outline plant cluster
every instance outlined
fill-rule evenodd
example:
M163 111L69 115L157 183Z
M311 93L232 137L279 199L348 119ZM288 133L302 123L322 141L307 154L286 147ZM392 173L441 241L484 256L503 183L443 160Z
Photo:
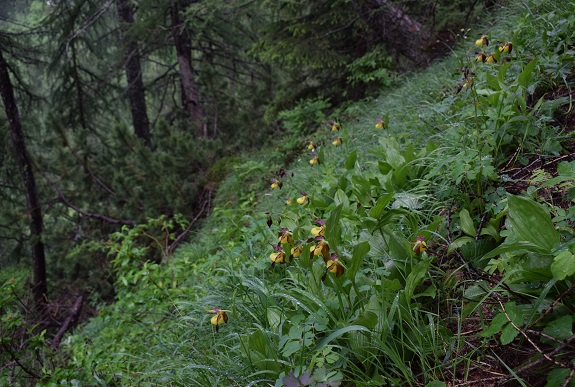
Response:
M289 129L300 133L299 152L289 166L278 169L273 151L268 161L250 160L236 166L228 191L234 200L220 201L202 232L162 263L148 260L150 246L165 246L177 225L161 220L117 233L109 243L118 291L116 304L104 307L99 316L64 343L71 355L70 367L58 367L52 380L83 383L135 384L323 386L364 385L422 385L434 387L483 383L517 383L523 385L573 386L574 382L575 225L575 161L566 150L572 135L562 131L560 112L571 109L560 92L572 86L573 56L572 27L575 23L575 4L533 1L514 18L467 44L431 75L419 74L386 100L358 104L365 116L341 114L328 123L321 100L288 119L310 118L309 122ZM141 241L153 228L155 242L144 246ZM315 132L306 127L317 121L322 124ZM477 46L497 48L477 53Z

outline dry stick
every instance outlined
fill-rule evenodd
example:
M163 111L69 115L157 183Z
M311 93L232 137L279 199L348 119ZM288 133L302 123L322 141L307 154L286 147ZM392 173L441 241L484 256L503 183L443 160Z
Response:
M567 387L569 385L575 374L575 367L573 367L570 372L570 373L563 384L562 383L562 387Z
M501 379L501 377L491 377L489 378L484 378L475 380L465 381L462 383L453 385L453 387L468 386L474 384L489 382L494 381L492 382L500 381Z
M554 163L558 161L566 158L573 157L573 154L566 154L568 155L561 156L554 159L544 164L543 166L546 166Z
M519 374L525 371L538 365L548 359L542 357L527 364L519 369L515 370L515 374ZM565 348L571 345L572 342L575 341L575 335L571 336L564 344L556 348L547 355L553 356L560 352ZM502 383L506 381L510 379L514 376L508 376L500 382ZM571 367L572 371L575 368Z
M564 296L568 294L573 290L575 289L575 284L573 284L573 285L561 294L541 315L536 321L529 325L533 326L540 322L543 318L551 312Z
M92 218L99 219L111 224L123 224L131 226L135 226L135 222L132 220L127 220L111 218L101 214L90 213L75 206L68 201L64 196L62 192L59 192L60 199L65 205L77 212L85 216Z
M169 245L167 250L168 254L168 255L173 253L173 252L177 246L189 232L191 228L198 220L204 212L206 208L209 201L204 200L201 208L194 218L188 225L184 231L176 238L173 243Z
M26 373L32 377L36 379L40 379L41 377L33 371L22 364L11 350L7 344L2 343L2 347L4 347L5 351L9 354L13 361Z
M481 230L485 221L487 214L487 212L485 212L482 217L478 226L476 233L475 239L478 240L481 234Z
M55 336L51 345L53 349L58 347L63 336L70 326L77 318L81 310L82 305L83 301L83 296L81 295L76 299L68 316Z
M502 311L509 322L521 335L525 337L525 338L535 349L538 352L546 359L551 362L559 365L563 367L564 365L561 363L557 362L550 357L546 354L538 347L536 343L532 341L530 337L520 328L515 324L509 316L507 312L503 303L498 295L496 295L496 297L502 309Z
M518 327L511 319L507 313L503 304L498 295L496 295L501 307L504 314L511 325L532 345L539 354L543 356L546 360L563 368L569 368L569 365L565 364L566 363L559 362L553 359L547 354L539 348L535 342L527 335L525 331Z

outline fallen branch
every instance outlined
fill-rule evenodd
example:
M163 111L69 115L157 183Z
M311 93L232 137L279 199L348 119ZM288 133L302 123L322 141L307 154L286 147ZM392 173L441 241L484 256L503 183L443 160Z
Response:
M536 360L530 362L516 370L514 372L518 375L530 369L543 363L554 356L564 351L567 347L571 346L575 339L575 335L567 339L564 343L548 353L544 356L540 357ZM504 378L502 378L499 384L502 384L507 381L513 378L513 375L509 375ZM575 369L575 366L568 367L572 370ZM556 362L552 360L552 363L556 363Z
M40 375L36 374L33 370L22 364L16 356L12 351L10 347L4 343L1 343L1 344L5 351L9 354L12 359L14 364L18 366L27 374L32 377L36 379L40 379L41 377ZM12 365L8 363L7 367L12 367Z
M172 254L178 244L180 244L184 238L189 232L194 224L197 222L204 212L208 206L209 201L208 200L204 200L202 206L200 210L188 225L184 231L168 246L167 251L168 255Z
M91 213L81 209L75 206L67 200L64 196L62 192L59 192L60 199L65 205L77 212L85 216L96 219L102 220L108 223L113 224L122 224L132 226L136 223L132 220L117 219L105 216L101 214Z
M81 295L76 298L76 299L72 307L68 316L65 320L58 332L56 334L51 344L52 348L57 348L59 345L62 338L65 333L70 327L70 325L76 321L80 313L83 302L83 296Z

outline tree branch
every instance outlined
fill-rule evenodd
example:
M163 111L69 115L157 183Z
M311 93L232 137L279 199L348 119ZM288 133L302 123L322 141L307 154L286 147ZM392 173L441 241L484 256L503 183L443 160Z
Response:
M76 299L70 311L68 316L55 336L51 344L52 348L57 348L59 345L62 338L65 333L69 328L72 323L76 321L81 310L83 302L83 296L81 295L76 298Z
M113 224L122 224L132 226L136 223L132 220L117 219L106 216L101 214L91 213L81 209L75 206L67 200L64 196L62 192L59 192L59 196L61 201L68 207L81 214L87 217L102 220L108 223Z

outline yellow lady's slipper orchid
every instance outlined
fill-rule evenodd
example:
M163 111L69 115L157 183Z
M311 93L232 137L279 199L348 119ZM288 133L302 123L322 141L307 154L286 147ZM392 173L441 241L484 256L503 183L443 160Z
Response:
M279 179L275 178L274 178L270 181L272 181L271 188L273 189L282 188L283 184Z
M508 40L504 46L502 42L500 45L499 50L500 53L511 53L513 48L511 41L510 43Z
M309 198L305 195L301 197L300 197L296 200L298 204L303 205L307 204L309 202Z
M379 119L375 126L377 129L381 129L384 128L385 124L386 123L382 120L384 119Z
M291 256L296 258L300 256L302 252L302 248L299 246L293 246L291 250Z
M342 144L342 140L341 137L338 136L332 143L334 146L338 146Z
M282 244L292 244L293 242L293 237L291 232L286 228L282 228L280 232L278 234L278 241Z
M322 225L318 227L313 227L311 230L312 235L316 236L322 236L322 238L325 234L325 225Z
M482 35L477 41L476 39L475 45L479 47L486 46L490 45L489 44L489 41L486 35Z
M490 54L487 58L485 62L488 63L497 63L497 59L495 58L495 54L494 53Z
M317 147L313 141L310 141L307 147L308 150L313 150L317 148L315 147Z
M425 241L425 237L421 236L417 236L416 238L416 242L410 242L414 245L413 250L415 254L419 256L420 255L427 250L427 245Z
M320 165L320 161L318 157L316 156L314 156L309 162L312 166L316 164Z
M457 92L458 93L463 89L471 88L473 86L475 73L471 72L468 67L465 67L459 70L463 72L463 82L458 85Z
M340 129L340 124L334 121L332 121L332 126L331 130L335 132L335 131L339 131Z
M485 63L487 58L485 54L484 53L480 53L476 58L476 61L479 62Z
M327 259L324 256L324 260L326 264L326 271L322 277L322 281L324 281L328 272L335 273L336 277L340 277L344 272L345 268L343 264L339 258L338 257L336 253L332 253Z
M290 198L288 198L285 203L287 205L291 205L292 203L292 199Z
M329 272L336 273L336 277L337 277L341 276L344 272L344 268L339 261L339 259L331 260L330 258L326 264L327 269Z
M215 308L207 311L210 313L215 314L210 320L211 324L216 326L216 332L220 331L219 330L219 326L223 323L227 323L228 321L228 317L226 313L226 310L222 310L219 308Z
M285 261L285 252L282 250L280 250L280 251L272 253L271 253L269 257L272 262L272 266L273 265L276 263L284 263Z
M325 239L321 238L316 245L314 245L310 246L310 261L315 256L323 255L324 261L329 258L329 245Z

